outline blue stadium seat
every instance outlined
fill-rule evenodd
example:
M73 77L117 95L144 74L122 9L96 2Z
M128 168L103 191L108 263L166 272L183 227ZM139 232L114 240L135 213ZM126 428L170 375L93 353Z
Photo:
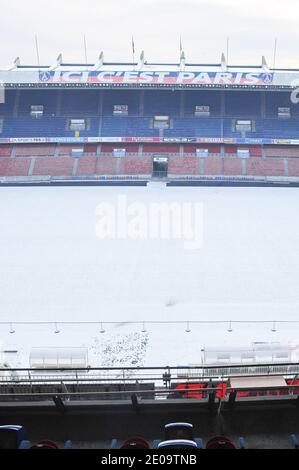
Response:
M193 425L189 423L170 423L166 425L165 426L164 430L165 434L165 440L183 439L188 440L194 440Z
M160 449L197 449L199 448L196 442L187 440L169 440L167 441L163 441L159 443L157 448Z
M80 132L80 137L155 137L176 138L180 137L193 138L205 137L210 138L239 138L299 139L299 106L291 103L289 92L266 92L263 97L263 92L203 90L172 91L168 90L95 90L6 90L5 103L0 105L0 117L3 121L2 131L0 125L0 138L16 137L57 137L66 138L75 136L75 132L68 129L68 119L88 118L88 129ZM254 130L244 133L234 131L233 121L237 119L249 119L255 122ZM170 117L170 128L162 131L153 128L152 118L156 115L166 115ZM30 117L30 105L44 105L44 116L38 119ZM195 106L210 106L210 117L195 117ZM128 105L128 116L113 116L114 105ZM278 107L289 107L291 111L291 119L278 119Z
M26 439L26 432L25 428L21 425L4 425L0 427L0 449L17 449L23 446Z

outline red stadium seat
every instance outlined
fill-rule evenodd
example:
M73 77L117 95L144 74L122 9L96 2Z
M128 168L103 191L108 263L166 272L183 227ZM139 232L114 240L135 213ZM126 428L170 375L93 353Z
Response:
M235 445L231 442L231 440L223 436L216 436L208 441L206 445L206 449L236 449Z
M175 390L186 391L186 393L182 393L181 396L183 398L189 398L200 399L205 398L207 394L206 392L194 391L193 390L209 388L207 383L187 383L185 384L179 384L176 388Z
M43 440L39 442L30 447L30 449L42 449L46 450L51 449L59 449L58 445L54 442L49 440Z
M129 449L133 450L136 449L150 449L150 446L148 442L142 437L136 436L137 437L133 437L125 441L120 447L120 449Z

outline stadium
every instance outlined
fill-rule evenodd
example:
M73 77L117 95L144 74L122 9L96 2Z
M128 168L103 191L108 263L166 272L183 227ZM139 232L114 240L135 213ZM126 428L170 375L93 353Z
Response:
M13 69L1 72L0 78L5 86L5 102L1 107L1 163L0 174L2 182L14 180L26 181L87 180L111 179L117 177L148 180L153 177L166 177L170 180L195 181L229 181L233 183L296 183L299 175L298 162L298 139L297 126L299 118L296 89L299 72L295 70L270 70L264 58L260 67L228 67L224 55L220 65L188 65L182 52L181 65L147 64L143 52L138 64L105 64L102 54L97 64L86 66L63 63L61 55L54 67L21 66L17 60Z
M298 91L299 70L271 69L263 56L259 66L229 66L223 53L219 64L188 64L183 51L178 64L148 63L143 52L136 63L106 63L102 52L96 64L67 64L60 54L53 66L22 65L18 58L10 69L0 71L3 95L0 106L0 162L1 264L0 407L2 444L25 448L40 438L40 431L63 446L88 447L117 447L131 435L143 434L155 448L183 438L187 447L290 447L297 448L299 380L298 259L299 116ZM104 203L114 210L122 202L128 221L137 207L148 218L153 204L197 208L201 214L194 227L201 245L186 250L190 237L172 236L171 225L167 237L150 237L135 226L135 237L127 235L99 238L96 227ZM185 421L201 424L196 439ZM208 440L215 434L230 436L229 443L223 438L213 443ZM17 420L30 429L28 438L23 428L10 427ZM97 444L97 416L104 422ZM170 215L162 211L154 219L161 217L160 224ZM177 423L162 432L166 423ZM139 446L136 441L122 445Z

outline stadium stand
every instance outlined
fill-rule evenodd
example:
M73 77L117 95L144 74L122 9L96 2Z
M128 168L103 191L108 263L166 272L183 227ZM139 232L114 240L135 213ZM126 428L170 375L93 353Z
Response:
M194 426L190 423L170 423L160 428L160 433L162 438L152 440L139 435L123 440L112 438L109 445L107 441L107 448L124 450L125 449L133 450L144 449L204 449L208 450L225 449L229 450L246 449L253 449L257 447L252 446L253 436L248 436L251 442L250 446L245 437L237 437L233 438L223 435L219 435L212 437L208 435L204 438L194 436ZM84 448L88 448L88 443L78 442L75 440L58 441L50 439L37 440L32 442L28 438L27 431L23 425L0 425L0 450L57 450L62 449L67 450ZM285 441L290 443L286 446L290 449L298 450L298 438L295 433L290 435L285 435ZM76 435L79 430L72 430L68 433ZM100 437L101 433L98 429L98 440ZM29 431L31 434L32 430L29 426ZM258 448L268 448L264 447L258 446Z
M79 159L77 169L76 175L79 176L91 176L97 174L97 158L95 157L85 157ZM110 172L111 170L113 175L113 170L115 169L110 167ZM113 160L111 159L111 160L113 164Z
M129 157L125 158L122 158L120 162L120 174L125 175L151 175L153 170L152 165L152 159L149 157ZM98 160L101 161L101 159Z
M265 146L264 151L265 158L266 157L276 157L299 158L299 148L295 146L294 147L282 146L284 147L278 146Z
M29 157L11 158L1 158L0 161L0 176L14 176L18 177L22 176L26 177L27 175L28 177L31 160Z
M209 175L223 175L224 173L224 167L223 169L224 163L224 159L217 157L211 157L213 158L208 158L204 160L204 174Z
M17 157L22 156L53 156L55 152L55 146L53 145L19 145L17 146L16 146L14 155Z
M299 107L290 99L292 87L285 75L280 75L280 71L266 73L264 69L243 67L228 73L236 73L241 77L238 86L229 84L221 74L219 83L216 87L210 85L212 74L224 71L217 66L202 66L200 70L203 76L194 86L190 78L195 72L186 66L186 84L175 85L172 78L157 77L151 81L150 76L158 69L156 65L144 65L146 77L136 78L138 71L131 71L127 64L114 64L117 70L123 67L133 73L127 84L123 83L122 72L115 73L113 64L107 64L104 82L99 88L95 78L97 72L94 67L79 78L81 66L71 65L58 67L55 72L46 69L40 75L36 86L27 86L23 77L24 72L36 73L34 67L21 67L12 72L5 70L5 76L14 75L13 80L6 89L5 102L0 104L0 175L9 182L13 177L36 178L49 177L51 181L57 178L77 179L105 177L187 178L252 178L292 180L298 177L299 139ZM168 172L153 172L152 159L160 155L168 157ZM50 75L66 74L62 82L52 83ZM254 85L252 74L259 76L258 86ZM176 67L168 65L171 74L177 73ZM24 158L18 163L4 159ZM202 87L206 79L209 86ZM275 73L280 81L275 81Z
M256 159L251 159L247 160L247 174L255 176L280 176L284 174L285 171L283 159L263 158L258 158L260 159L254 158Z
M19 156L0 156L0 177L36 177L41 176L64 177L69 178L75 176L80 177L94 177L98 175L107 176L111 175L120 176L124 175L152 177L153 167L152 154L146 153L142 157L134 153L128 153L126 157L121 158L105 152L98 155L94 152L87 153L79 158L72 158L68 150L62 150L62 156L22 156L22 149ZM234 177L295 177L299 176L299 161L294 157L287 158L271 157L258 157L243 159L233 156L215 156L203 158L198 158L194 154L188 153L181 157L176 154L168 154L168 178L185 177L223 176ZM41 153L38 149L34 153Z
M65 90L62 94L61 105L61 109L60 111L61 115L73 117L73 118L80 117L86 117L95 116L98 114L99 98L99 92L92 90Z
M116 170L117 158L103 157L99 157L101 158L97 158L96 167L96 174L103 175L112 175L116 174Z
M42 105L44 106L44 115L47 116L52 117L56 115L58 95L58 91L48 90L44 90L42 91L37 91L33 93L27 92L23 92L19 93L18 100L18 116L23 116L25 117L30 115L31 108L32 104L37 106Z
M49 157L37 157L34 164L33 175L39 175L48 176L46 175L55 176L72 176L74 160L68 157L55 157L57 158Z
M251 118L255 119L261 116L261 92L257 91L253 92L251 91L247 92L233 91L232 92L228 91L225 95L225 114L227 117L238 118L244 118L248 119Z
M128 110L129 116L138 116L139 114L140 98L140 94L130 90L105 90L101 96L102 102L102 106L103 112L102 110L103 117L113 116L113 112L114 106L121 105L128 105Z
M295 159L289 159L288 164L288 170L289 176L293 177L298 176L299 176L299 160Z
M226 175L242 175L243 173L242 161L238 158L227 158L223 159L223 174Z
M298 367L297 363L257 364L249 368L247 364L203 366L196 368L173 368L149 369L137 368L129 372L124 369L114 370L115 377L123 376L123 380L102 383L102 370L90 368L84 370L43 370L42 376L40 370L1 370L0 383L0 448L16 448L25 449L46 447L65 449L85 447L97 440L106 441L105 448L123 449L128 448L176 448L186 446L200 449L225 448L237 449L271 447L298 448L298 422L294 411L297 405L299 392ZM277 423L282 420L284 424L278 436ZM256 415L252 413L253 407L259 411ZM152 420L144 419L150 412ZM72 428L66 418L71 416ZM226 379L218 379L221 372ZM99 415L103 424L99 427ZM31 433L28 440L26 429ZM211 415L214 423L211 428ZM190 419L184 422L183 417ZM13 423L22 423L17 426ZM45 415L47 424L45 428Z
M4 145L0 146L0 157L7 157L11 156L12 148L12 146L8 145Z
M159 137L161 129L153 128L153 117L161 115L170 117L170 128L163 129L163 136L168 137L225 137L229 138L243 137L243 132L233 128L237 119L250 120L254 123L253 129L244 131L246 138L285 138L294 139L298 138L299 113L296 106L290 104L289 93L279 93L284 96L279 104L287 103L290 110L290 119L279 119L276 93L273 93L273 100L267 96L263 118L261 92L255 91L245 92L225 91L222 110L218 92L208 91L195 92L191 91L180 92L162 91L129 91L61 90L60 112L57 112L58 92L46 90L30 91L20 90L7 92L7 103L0 105L0 115L4 121L0 137L71 137L75 135L68 125L69 119L87 119L87 128L80 131L80 136L129 137ZM209 116L195 116L195 109L197 104L210 107ZM31 117L30 110L33 105L43 105L43 115L39 118ZM128 106L127 115L114 115L114 106Z
M191 175L196 175L200 174L200 161L198 158L194 157L174 157L169 159L168 171L169 175L182 175L186 174Z

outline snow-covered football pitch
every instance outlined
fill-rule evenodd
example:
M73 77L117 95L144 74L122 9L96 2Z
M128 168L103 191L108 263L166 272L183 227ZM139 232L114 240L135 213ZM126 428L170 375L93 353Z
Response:
M253 342L275 342L299 344L299 285L299 189L260 188L168 188L163 184L153 183L146 187L53 187L19 188L7 187L0 190L0 350L16 349L13 365L28 367L31 348L74 347L88 347L89 364L93 366L155 366L201 364L202 349L246 347Z

